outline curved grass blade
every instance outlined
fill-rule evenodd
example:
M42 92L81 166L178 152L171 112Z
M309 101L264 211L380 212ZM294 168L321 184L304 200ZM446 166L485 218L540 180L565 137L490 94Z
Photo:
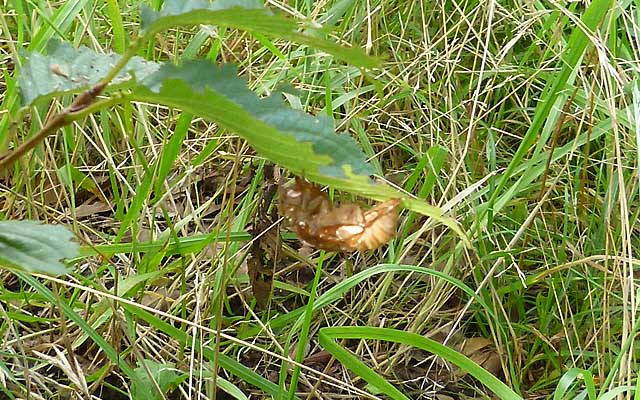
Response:
M396 264L380 264L373 267L369 268L343 280L317 298L313 306L313 311L315 312L332 303L340 300L344 294L353 288L358 284L376 275L389 272L413 272L425 274L439 278L459 288L467 295L475 299L492 318L496 319L493 309L479 296L468 286L458 279L449 276L439 271L419 266ZM283 328L294 321L296 321L293 329L297 329L303 320L305 308L299 308L274 318L269 322L269 326L275 330ZM254 330L248 329L244 333L242 337L249 337L256 334L260 327Z
M500 398L509 400L522 399L521 397L493 375L465 356L435 341L417 334L388 328L368 327L328 327L319 329L319 344L337 358L340 362L386 394L395 399L409 399L351 353L337 344L335 339L349 339L380 340L398 343L418 348L432 353L454 364L474 377L491 390Z
M578 382L580 383L584 382L589 400L597 400L596 391L592 373L586 370L578 368L570 368L560 379L554 393L553 400L560 400L565 399L567 394L570 393L570 389Z

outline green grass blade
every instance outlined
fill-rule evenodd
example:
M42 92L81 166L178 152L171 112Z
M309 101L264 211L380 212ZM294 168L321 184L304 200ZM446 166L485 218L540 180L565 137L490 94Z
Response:
M498 182L496 188L489 201L491 205L501 193L509 180L513 178L513 173L520 164L535 142L545 122L551 113L561 92L573 81L569 78L574 74L579 62L582 58L589 41L589 39L580 27L575 27L569 39L562 61L562 68L559 74L549 84L549 88L539 103L531 124L500 180ZM582 18L585 27L594 33L598 25L603 19L612 5L612 0L595 0L589 5Z
M51 19L43 19L48 22L48 24L40 28L30 42L27 50L34 51L42 51L50 40L55 34L64 35L71 27L74 20L86 5L89 0L81 0L79 1L71 1L62 3L61 7L57 9Z
M115 0L106 0L106 13L110 20L110 24L113 34L113 38L111 43L114 51L121 54L124 53L127 45L127 35L124 28L122 16L122 12L117 1Z
M358 284L376 275L384 273L403 272L413 272L420 273L436 277L445 281L450 284L459 288L469 296L475 299L492 318L496 318L493 309L467 285L461 281L439 271L432 269L418 266L395 264L380 264L362 271L342 281L318 297L313 307L313 311L315 312L332 303L341 299L344 294L353 288ZM281 315L271 320L269 325L274 329L281 329L297 319L292 330L298 330L303 321L305 308L300 308ZM249 337L257 333L256 330L248 329L243 337Z
M214 235L210 234L197 234L186 237L181 237L177 240L173 239L131 243L124 243L110 244L91 246L82 246L79 251L78 257L72 261L92 256L102 255L129 254L151 252L156 252L164 248L167 255L173 255L178 254L185 255L199 252L205 247L214 241L219 241L226 237L226 233ZM230 241L247 241L252 238L247 232L232 232L230 236Z
M17 277L18 276L48 300L51 304L58 305L62 308L62 312L67 318L73 322L88 335L95 344L102 350L112 363L116 366L128 377L132 380L135 374L133 370L120 356L120 355L101 335L88 325L84 319L74 311L72 307L61 300L59 304L54 295L51 291L33 276L20 272L16 272Z

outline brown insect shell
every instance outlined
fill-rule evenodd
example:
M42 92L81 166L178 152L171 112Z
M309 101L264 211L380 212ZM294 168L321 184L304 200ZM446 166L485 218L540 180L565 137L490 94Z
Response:
M322 226L318 232L318 236L326 242L335 242L334 247L338 247L343 251L351 251L358 250L362 251L375 249L387 242L395 235L397 222L399 199L393 199L386 202L382 203L363 213L357 206L348 204L341 207L353 206L357 207L361 214L361 219L358 217L359 224L354 220L340 224Z
M335 225L361 225L365 223L364 213L358 205L351 203L346 203L318 217L317 224L319 228Z
M322 192L318 186L311 184L302 178L296 177L296 181L294 185L287 187L279 187L279 203L278 205L280 213L285 217L287 224L291 227L295 227L300 223L307 224L319 215L322 215L330 211L332 207L326 195Z
M330 249L334 250L351 251L355 250L352 244L354 237L363 234L365 223L364 215L359 205L348 203L340 206L319 217L311 229L315 234L319 240L322 249L326 250Z
M334 209L326 193L322 192L318 186L308 182L304 178L296 177L296 181L292 186L279 188L279 211L286 219L289 226L293 228L301 239L314 247L330 251L338 251L371 250L379 247L391 239L395 233L397 221L397 209L400 203L400 199L393 199L380 204L364 213L358 205L351 203L346 203Z
M398 207L400 204L400 199L392 199L378 205L364 213L365 225L363 232L353 245L358 250L371 250L379 247L390 240L396 233L398 213Z

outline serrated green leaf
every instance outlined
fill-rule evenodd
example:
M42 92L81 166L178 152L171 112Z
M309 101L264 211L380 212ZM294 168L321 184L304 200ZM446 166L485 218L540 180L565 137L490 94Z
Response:
M218 67L207 61L190 61L179 67L169 64L160 65L137 58L131 60L110 88L127 87L133 89L132 98L175 107L212 120L242 136L261 154L297 174L305 174L310 180L377 200L403 197L403 206L441 222L453 229L464 239L463 234L455 221L442 217L442 211L421 200L405 198L404 194L386 185L373 185L368 177L375 171L367 162L358 144L348 135L335 135L332 120L325 116L318 118L292 109L285 104L279 92L261 100L248 89L245 80L237 76L235 68L231 66ZM19 78L24 101L30 103L40 98L67 92L78 92L99 81L106 73L106 69L92 68L93 64L110 65L117 61L118 55L110 54L104 55L96 54L86 48L73 49L69 44L56 43L51 48L51 55L30 54ZM129 71L143 84L136 86ZM88 63L87 68L73 66L74 63ZM89 70L93 75L84 75Z
M177 373L178 370L171 364L164 364L158 363L152 360L143 360L144 367L141 365L134 370L135 378L132 384L131 392L133 400L152 400L164 398L157 392L155 384L150 380L153 379L162 392L163 395L174 389L189 376L184 373Z
M41 98L45 97L49 98L65 93L80 92L98 83L117 62L121 56L115 53L99 54L86 47L74 48L70 44L56 40L49 43L46 55L36 52L23 52L24 62L20 72L19 85L21 93L22 105L29 105ZM122 88L130 81L133 73L137 79L142 79L159 68L159 64L147 61L139 57L133 57L116 77L110 86L111 89Z
M358 144L348 135L335 135L332 120L324 116L318 118L287 107L279 92L261 99L248 89L245 79L237 76L235 67L228 65L220 67L206 60L191 60L180 66L166 64L142 81L142 87L134 93L134 98L174 106L201 116L207 117L243 136L263 155L294 170L335 176L339 178L346 177L348 171L358 175L368 176L375 171L367 162Z
M7 267L13 267L24 271L54 275L61 275L67 273L65 266L60 261L61 259L75 257L78 253L79 246L71 240L74 235L63 226L45 225L35 221L0 221L0 263Z
M374 68L380 66L380 61L365 54L361 48L348 48L340 46L329 40L321 39L327 34L314 27L306 27L305 33L300 33L298 23L294 20L274 14L262 6L259 1L251 0L218 0L212 3L204 0L166 0L162 9L159 13L145 7L141 9L142 29L144 34L148 37L158 32L181 25L191 26L204 24L211 25L219 25L286 40L307 45L313 48L321 50L353 65L365 68Z

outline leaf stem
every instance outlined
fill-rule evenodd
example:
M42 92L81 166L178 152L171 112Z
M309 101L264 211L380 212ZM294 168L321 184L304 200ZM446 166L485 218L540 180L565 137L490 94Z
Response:
M2 171L29 151L33 149L49 135L55 132L60 128L89 114L107 105L113 104L113 99L98 103L96 107L88 107L93 103L103 90L117 75L137 52L140 46L141 40L133 40L125 53L116 64L99 83L77 96L73 103L66 108L61 112L52 116L40 130L40 131L17 147L15 150L6 152L0 156L0 171ZM118 102L122 100L122 94L114 99ZM90 112L80 112L84 110L90 110Z

